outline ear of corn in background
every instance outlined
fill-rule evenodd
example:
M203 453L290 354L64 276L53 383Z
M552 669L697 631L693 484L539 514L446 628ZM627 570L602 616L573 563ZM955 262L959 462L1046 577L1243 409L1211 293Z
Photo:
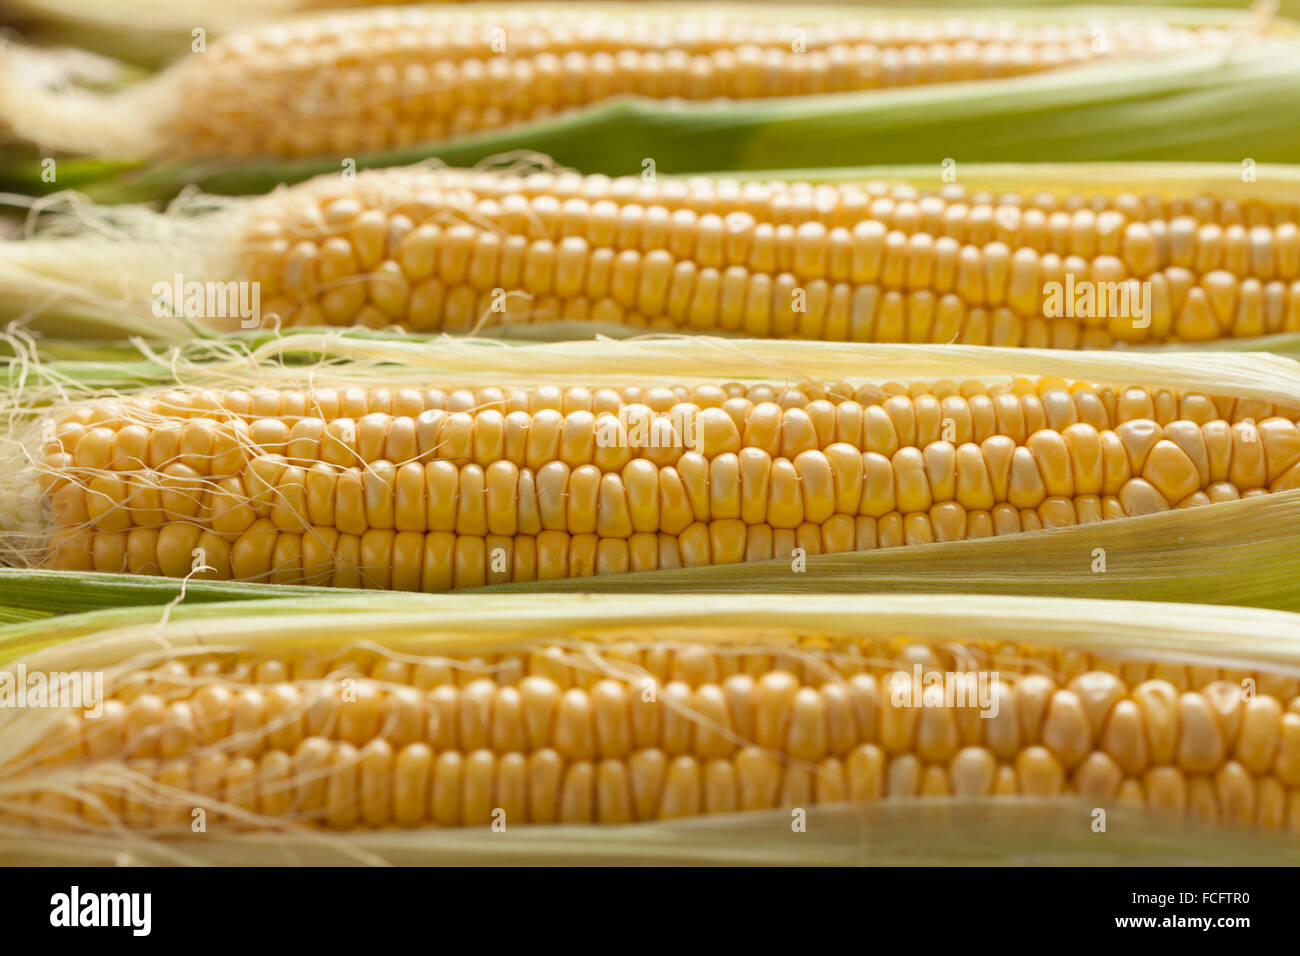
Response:
M1300 157L1284 107L1295 91L1296 25L1236 11L1150 9L1128 14L1096 8L970 12L801 7L795 19L778 7L727 5L702 13L686 5L595 5L585 8L419 7L296 20L213 41L211 51L182 51L175 67L111 93L24 80L48 72L30 65L34 53L15 48L0 75L0 126L38 149L0 172L0 181L29 192L90 185L107 197L166 195L195 180L216 191L251 192L350 163L377 166L437 157L462 166L514 149L538 149L575 168L616 175L639 171L648 156L665 172L764 168L775 155L788 166L853 165L933 161L941 143L963 142L963 162L1139 159L1295 161ZM54 185L39 159L68 156ZM1275 108L1243 112L1242 105L1265 99Z
M202 23L210 34L217 36L288 15L344 7L395 6L399 3L343 2L336 0L243 0L167 2L160 0L123 0L107 5L91 0L13 0L0 18L0 25L13 27L26 38L44 45L71 46L154 68L164 65L192 45L194 24ZM1258 6L1253 0L1150 0L1140 6L1143 13L1161 6L1183 8L1247 9ZM1078 5L1058 0L1012 0L998 4L1003 11L1034 15L1024 7L1068 7ZM944 6L955 15L980 16L985 5L964 0L950 0ZM887 6L908 7L915 16L914 5L894 0L860 5L861 12L879 15ZM1300 18L1300 5L1294 0L1281 0L1276 11L1293 21Z

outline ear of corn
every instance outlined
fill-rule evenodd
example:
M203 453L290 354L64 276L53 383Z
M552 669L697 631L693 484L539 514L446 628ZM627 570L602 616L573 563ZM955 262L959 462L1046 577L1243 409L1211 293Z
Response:
M1080 62L1202 49L1223 50L1255 38L1264 30L1245 17L1232 28L1174 26L1159 19L1028 24L988 17L966 20L859 16L850 8L802 8L799 21L772 7L722 7L703 16L684 7L594 5L560 8L442 8L354 12L249 30L196 51L137 91L160 108L151 125L135 117L138 152L185 160L228 157L344 155L404 147L526 122L622 94L691 100L768 98L1008 76L1067 67ZM114 152L126 146L116 130L101 144L94 140L110 123L92 123L95 109L121 121L141 98L76 100L71 93L42 104L38 91L27 90L35 98L30 119L11 102L5 112L16 132L65 152Z
M1057 69L1095 60L1227 47L1251 37L1252 27L1188 29L1147 22L1035 26L977 18L970 22L863 18L846 9L800 8L798 21L768 7L718 7L702 17L681 7L636 6L618 10L599 5L544 10L366 13L260 31L214 48L212 56L189 62L170 78L188 109L176 115L160 144L162 155L189 158L340 155L405 147L529 122L619 95L692 100L748 100L995 78ZM260 97L245 96L250 77L261 85ZM1094 43L1096 30L1105 29L1107 43Z
M411 853L436 861L451 827L474 845L523 833L509 858L542 862L555 846L528 842L537 823L588 824L569 854L601 853L624 845L600 827L633 823L632 848L667 819L723 816L721 833L702 821L696 853L719 862L735 851L725 827L748 824L759 859L789 835L791 813L845 801L868 805L868 815L836 832L869 854L877 800L915 807L929 829L904 825L911 853L956 852L1005 860L1025 846L1007 827L989 835L989 798L1027 806L1044 859L1068 860L1098 807L1117 813L1107 832L1120 858L1141 859L1142 831L1235 837L1235 860L1290 858L1300 823L1300 654L1293 615L1169 605L1153 616L1143 604L977 598L845 597L821 600L710 595L671 602L628 597L477 602L406 596L380 607L373 599L176 610L167 624L151 608L69 618L0 630L8 675L91 672L103 675L102 715L90 719L71 707L0 710L0 807L6 856L43 841L95 847L108 840L143 859L201 860L210 841L234 841L257 859L312 841L355 863L384 859L376 828L398 826ZM194 810L206 814L203 838L190 839ZM1268 834L1268 850L1250 832Z
M1295 364L1265 357L1109 356L953 347L946 350L702 340L499 348L483 344L397 345L358 340L320 341L325 369L295 372L270 365L271 357L307 347L291 338L267 347L250 363L192 364L186 387L56 405L9 447L31 462L15 468L3 543L12 560L70 570L425 591L644 572L771 561L763 580L791 577L791 560L942 543L988 570L992 556L979 541L1043 529L1070 529L1079 572L1088 566L1095 532L1116 544L1197 528L1209 548L1222 528L1295 506L1300 460ZM1102 533L1094 523L1171 513L1167 522ZM861 374L881 361L896 381ZM1286 548L1286 525L1261 533ZM337 364L347 354L392 364Z
M228 0L218 4L203 0L184 2L157 0L121 0L108 6L77 0L12 0L0 24L16 26L24 36L49 44L73 46L157 69L191 45L194 23L205 22L213 37L294 12L395 4L368 0ZM1231 9L1252 7L1250 0L1157 0L1127 11L1131 15L1161 16L1177 23L1177 13L1153 9L1158 7ZM1023 7L1073 6L1072 0L1009 0L1003 0L1004 15L1016 15L1030 23L1036 12ZM1300 18L1300 4L1294 0L1281 0L1278 13L1293 20ZM949 0L944 5L948 12L956 14L985 5L964 0ZM917 13L912 4L893 1L873 4L877 9L890 6L907 6L912 17ZM1036 14L1040 18L1054 15L1048 10Z
M941 169L804 171L765 178L611 179L566 173L405 169L362 174L353 181L330 177L211 213L201 197L163 217L132 209L101 210L102 226L78 203L35 220L38 239L0 245L0 304L58 328L139 331L136 311L160 306L195 319L151 322L161 337L192 326L339 325L537 336L664 330L847 341L900 341L1067 348L1229 342L1278 348L1300 337L1300 187L1293 167L1259 167L1246 183L1239 166L1079 166L963 167L961 184L944 184ZM187 300L180 281L220 287L225 311Z
M78 175L103 177L101 196L155 198L195 181L214 191L253 192L337 168L344 157L372 166L401 164L430 156L466 166L502 152L537 149L583 171L625 175L651 157L663 172L763 168L774 154L795 165L928 162L963 142L963 161L1158 159L1293 161L1300 157L1283 112L1294 91L1296 25L1225 11L1137 11L1134 22L1113 22L1094 11L994 11L991 23L953 21L951 13L918 11L913 19L846 8L800 8L801 26L777 7L735 8L702 18L688 8L601 5L572 11L576 34L536 8L365 12L344 19L298 22L215 43L210 53L190 54L170 70L109 96L77 88L57 94L24 85L18 70L0 71L0 118L18 137L61 151L139 165L134 172L72 164ZM0 178L33 193L51 190L39 162L12 163ZM674 40L668 55L643 45L666 36ZM1268 99L1277 112L1241 107ZM192 165L195 155L223 163Z
M1198 602L1300 610L1295 526L1300 517L1300 494L1285 492L1218 504L1212 514L1185 510L1042 532L925 545L921 547L835 553L811 553L799 563L806 573L795 573L793 560L704 566L514 583L507 581L486 584L494 593L748 592L761 593L878 593L907 592L1036 595L1067 593L1096 598ZM157 577L112 573L47 571L25 568L0 568L5 595L0 614L14 620L36 619L77 610L172 601L205 602L264 599L287 594L318 598L340 590L332 587Z

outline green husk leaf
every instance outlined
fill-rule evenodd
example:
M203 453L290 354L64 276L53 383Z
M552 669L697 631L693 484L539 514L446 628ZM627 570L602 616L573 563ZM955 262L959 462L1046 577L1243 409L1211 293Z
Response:
M148 607L182 599L185 606L201 604L279 598L318 598L347 594L355 596L368 593L360 590L197 580L183 582L177 579L150 576L94 573L72 573L39 569L0 568L0 591L4 596L4 613L33 615L34 620L43 616L120 608Z
M2 606L0 610L0 625L25 622L43 619L53 615L49 612L9 606Z

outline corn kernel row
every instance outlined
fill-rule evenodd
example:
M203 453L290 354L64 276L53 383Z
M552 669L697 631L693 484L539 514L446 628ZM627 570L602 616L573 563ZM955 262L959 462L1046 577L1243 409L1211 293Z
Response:
M507 822L621 822L880 798L1076 794L1095 801L1144 803L1159 812L1269 830L1300 830L1300 703L1295 680L1255 671L1232 672L1010 645L843 642L810 639L805 647L777 654L686 644L602 648L551 647L484 657L402 660L375 654L337 658L175 661L131 676L95 719L71 715L23 761L26 767L83 769L89 798L45 792L33 800L49 820L165 827L188 823L193 805L248 826L252 813L269 822L348 828L394 825L487 826L503 811ZM941 669L972 681L967 702L913 696L914 668ZM997 674L976 702L977 665Z

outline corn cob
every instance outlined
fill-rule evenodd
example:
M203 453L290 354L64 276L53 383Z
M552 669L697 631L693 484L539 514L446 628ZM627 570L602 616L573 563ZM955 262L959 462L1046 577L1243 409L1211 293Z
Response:
M579 8L543 11L527 6L484 11L410 8L308 18L236 32L125 93L120 101L67 103L92 125L77 138L69 121L41 128L42 113L30 116L32 139L75 152L94 151L95 109L130 113L152 100L151 123L132 117L139 152L179 160L220 157L346 155L400 148L528 122L628 93L664 100L759 99L1021 75L1096 60L1226 48L1262 31L1248 19L1237 27L1181 27L1158 19L1101 19L1095 22L1027 23L995 18L868 19L849 8L802 9L797 23L771 8L722 8L702 14L685 7ZM116 151L127 143L111 128L104 145Z
M286 324L400 326L420 331L467 331L489 325L585 319L608 325L832 340L936 342L1070 348L1149 342L1192 342L1300 331L1300 209L1291 197L1247 199L1198 195L1092 195L1043 190L995 194L954 185L926 190L877 182L826 184L697 180L661 182L545 174L516 176L443 170L397 171L348 184L327 178L257 208L253 227L239 241L244 275L261 284L264 314L276 313ZM1089 310L1066 307L1063 298L1084 287L1102 290Z
M213 49L213 57L195 61L175 78L183 100L203 106L184 112L169 150L185 155L299 156L397 148L529 121L622 94L694 100L791 96L1006 76L1051 69L1098 58L1092 27L1033 27L1005 23L843 20L799 25L758 21L743 11L607 14L603 9L538 13L526 8L504 15L401 13L347 16L252 34ZM1232 32L1134 25L1115 29L1114 55L1140 55L1227 44ZM252 100L243 94L251 78L266 92Z
M1252 612L1248 623L1177 604L1168 608L1182 626L1125 624L1143 605L1074 601L1051 613L1035 602L946 600L937 611L913 598L833 599L817 611L796 599L694 599L658 616L650 607L633 638L622 598L584 609L533 599L530 609L541 617L517 628L488 613L465 634L426 607L412 602L406 614L364 605L288 616L280 610L274 636L239 629L252 618L171 625L180 642L159 653L157 623L118 629L118 650L95 635L55 650L57 660L106 673L102 714L50 711L11 723L0 779L0 813L14 822L91 832L108 825L161 835L187 833L197 807L214 829L505 827L542 823L641 823L703 814L784 810L848 801L1074 797L1083 807L1144 806L1156 820L1189 819L1238 830L1300 833L1300 697L1293 616ZM1249 624L1266 661L1222 642ZM353 645L354 616L365 609L367 643ZM964 626L956 615L973 608L989 615L978 627Z
M1290 386L1255 387L1236 397L1199 388L1093 384L1052 375L883 382L699 378L629 387L565 371L551 375L564 385L459 387L446 373L431 381L415 367L392 373L383 386L344 376L333 389L317 376L291 387L183 388L77 403L46 418L30 478L41 489L26 522L39 562L56 568L320 585L424 590L753 561L979 538L1138 516L1300 488L1300 418ZM648 353L609 342L605 361L689 361L692 343L709 350L719 344L692 339ZM538 348L478 351L495 368L543 366L563 353ZM450 350L414 348L405 361L450 361ZM931 360L958 369L972 349ZM837 370L854 366L852 352L837 352Z
M261 0L230 0L217 4L204 0L123 0L104 10L75 0L12 0L6 13L0 16L0 24L16 26L24 35L46 42L81 48L152 66L164 64L191 43L194 23L220 24L222 34L299 11L318 11L341 7L396 5L389 0ZM1253 6L1248 0L1163 0L1146 6L1241 8ZM1297 0L1281 0L1279 14L1295 20L1300 11ZM1013 14L1016 7L1033 6L1018 1L1001 5ZM961 15L960 4L949 1L945 6L955 15ZM964 3L967 9L985 4ZM988 10L981 10L978 16L989 16Z
M121 321L139 331L133 311L153 299L159 335L171 334L167 309L225 328L283 325L394 326L422 333L488 331L529 336L670 330L784 338L1070 348L1237 341L1300 333L1300 199L1290 170L1269 170L1258 184L1242 184L1239 169L1193 168L1135 174L1127 189L1120 173L1082 189L1053 185L1054 177L1097 177L1096 166L972 171L976 185L938 184L932 171L913 170L891 181L857 178L827 182L611 178L573 174L401 169L361 173L354 182L328 177L196 219L143 221L140 237L92 264L83 218L49 217L35 241L7 244L0 259L0 293L35 313L63 300L126 295ZM196 305L178 286L202 282Z

